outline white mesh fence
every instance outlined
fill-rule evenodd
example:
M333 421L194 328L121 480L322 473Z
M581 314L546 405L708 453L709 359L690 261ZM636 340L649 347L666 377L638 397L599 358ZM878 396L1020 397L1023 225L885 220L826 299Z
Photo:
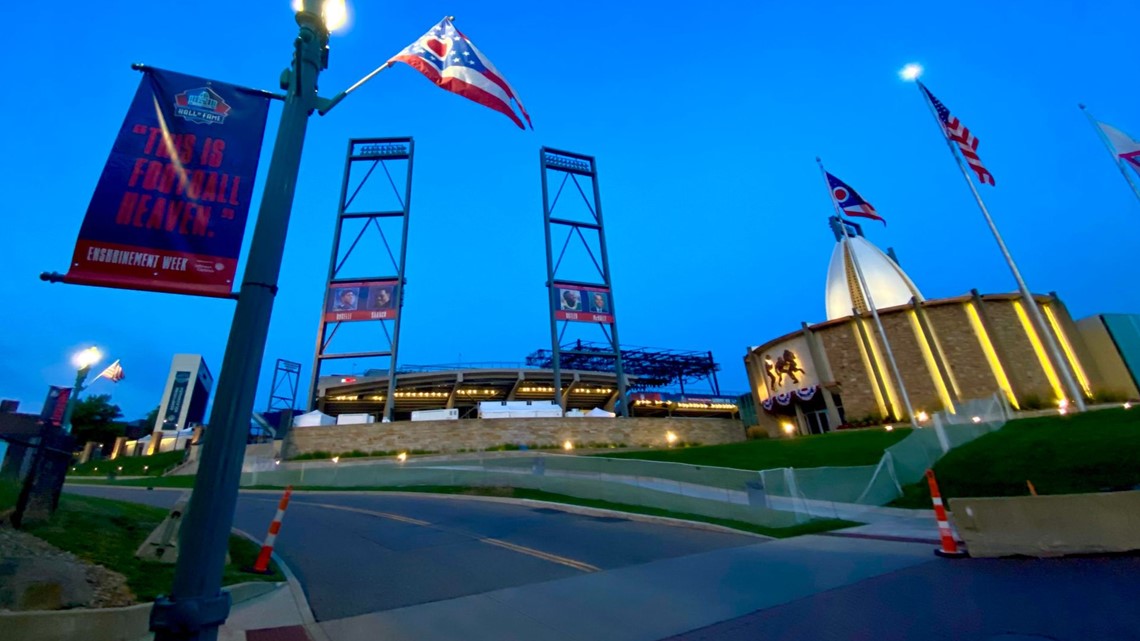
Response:
M415 459L404 462L393 460L356 460L288 462L247 466L242 476L243 486L303 486L313 488L396 488L418 486L518 487L577 497L745 522L770 527L785 527L815 518L844 518L857 520L862 509L885 505L902 495L902 486L917 481L948 450L1001 427L1010 413L1000 397L962 403L957 414L939 413L931 418L931 426L916 430L886 450L876 465L840 467L770 469L757 472L734 469L630 459L524 452Z
M1013 414L1002 395L996 394L991 397L960 403L955 413L942 411L931 416L928 425L914 430L904 439L886 449L879 463L872 466L805 468L782 468L760 472L772 508L790 509L811 517L832 517L858 520L859 514L872 507L886 505L902 495L902 486L920 481L926 473L947 451L1001 428Z

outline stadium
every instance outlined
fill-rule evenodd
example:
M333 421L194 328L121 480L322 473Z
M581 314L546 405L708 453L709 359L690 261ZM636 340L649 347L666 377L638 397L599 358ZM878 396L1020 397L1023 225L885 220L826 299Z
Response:
M599 409L619 413L623 410L612 358L605 355L608 346L579 341L560 350L563 385L556 395L551 350L538 349L522 363L475 363L466 365L404 366L398 369L392 407L392 421L410 420L414 412L439 409L456 409L461 419L478 417L480 402L555 402L569 412ZM621 353L630 392L629 416L673 416L737 418L739 413L737 398L721 397L716 375L720 367L709 352L623 347ZM362 375L329 375L318 378L316 408L329 415L355 414L384 415L390 380L387 371L369 370ZM708 392L690 392L695 388L708 388Z

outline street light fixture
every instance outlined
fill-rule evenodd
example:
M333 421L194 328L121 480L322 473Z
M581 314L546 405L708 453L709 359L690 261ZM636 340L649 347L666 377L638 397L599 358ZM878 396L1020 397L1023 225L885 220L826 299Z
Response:
M345 0L323 0L320 7L322 20L327 31L332 32L337 30L344 26L347 22L347 8ZM292 5L294 12L299 13L303 11L303 0L293 0Z
M72 358L72 363L78 368L74 386L67 400L63 417L61 423L61 429L68 435L71 431L71 419L79 394L86 389L84 384L92 366L101 360L102 354L97 347L92 346L75 353Z
M73 357L73 363L80 369L89 368L99 361L102 357L100 350L93 346L76 353Z
M225 352L193 492L183 518L180 536L181 543L171 594L156 599L150 615L150 627L155 633L155 641L216 641L220 624L228 617L231 601L220 589L254 399L281 268L282 258L308 121L318 107L317 82L320 72L328 66L329 29L342 26L347 15L343 0L302 0L295 17L300 31L295 39L291 64L282 75L285 100Z
M923 71L923 67L916 63L909 63L900 70L899 75L903 80L915 82L921 75Z

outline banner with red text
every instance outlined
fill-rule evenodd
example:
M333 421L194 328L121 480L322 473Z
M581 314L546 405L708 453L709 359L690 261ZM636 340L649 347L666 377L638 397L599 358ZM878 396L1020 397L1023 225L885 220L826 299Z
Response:
M144 74L86 212L65 282L121 288L224 297L231 294L248 214L268 111L268 97L260 92L168 71L148 69Z

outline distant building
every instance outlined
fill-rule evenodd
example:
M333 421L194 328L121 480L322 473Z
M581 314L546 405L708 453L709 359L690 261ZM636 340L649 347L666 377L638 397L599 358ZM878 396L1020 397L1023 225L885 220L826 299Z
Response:
M175 354L173 359L157 417L152 429L174 430L181 429L194 424L200 424L204 421L207 407L214 380L201 355L191 354Z

